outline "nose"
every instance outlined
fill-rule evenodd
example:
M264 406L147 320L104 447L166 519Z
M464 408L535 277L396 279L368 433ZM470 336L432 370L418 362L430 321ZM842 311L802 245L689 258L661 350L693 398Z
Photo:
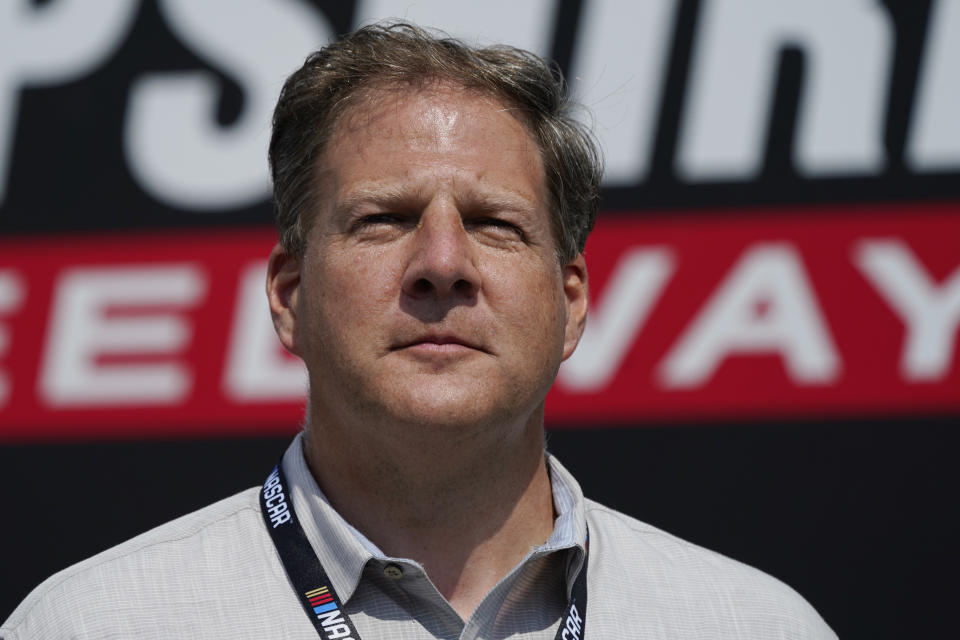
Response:
M441 299L453 296L469 299L474 297L480 289L481 277L476 262L475 248L463 223L459 212L452 203L441 203L433 202L423 213L410 241L410 252L403 276L402 286L404 293L415 299Z

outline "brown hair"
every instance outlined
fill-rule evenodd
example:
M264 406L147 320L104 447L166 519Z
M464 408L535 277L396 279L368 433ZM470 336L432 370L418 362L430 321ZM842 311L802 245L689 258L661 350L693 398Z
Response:
M269 153L280 243L289 254L302 256L314 209L316 165L339 119L364 90L379 85L449 82L490 95L517 110L539 147L543 160L558 256L564 265L581 252L594 222L599 199L602 159L591 133L571 116L573 107L560 71L530 52L504 45L474 48L450 37L437 37L422 28L404 23L369 25L310 55L302 66L286 80L275 111Z

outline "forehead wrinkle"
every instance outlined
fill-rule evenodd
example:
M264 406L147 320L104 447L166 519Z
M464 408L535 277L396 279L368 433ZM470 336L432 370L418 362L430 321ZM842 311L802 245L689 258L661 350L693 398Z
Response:
M351 186L341 199L335 195L334 209L337 214L348 213L363 203L406 208L424 207L438 188L438 182L449 182L456 206L462 210L507 211L534 215L542 208L550 212L549 195L540 148L523 111L491 95L479 94L477 98L495 108L490 112L514 121L523 135L511 143L532 151L532 160L538 166L529 168L538 174L533 191L517 191L491 181L482 173L475 175L463 175L456 171L446 175L415 175L420 172L408 165L403 176L410 184L386 176L384 180ZM396 91L401 87L388 85L363 89L361 98L341 116L322 155L319 172L324 174L332 155L345 152L365 162L370 152L366 142L373 135L382 140L410 134L400 113L408 99L416 98ZM475 93L468 88L445 86L441 83L430 87L422 87L417 90L418 94ZM334 185L330 184L332 195L340 190Z

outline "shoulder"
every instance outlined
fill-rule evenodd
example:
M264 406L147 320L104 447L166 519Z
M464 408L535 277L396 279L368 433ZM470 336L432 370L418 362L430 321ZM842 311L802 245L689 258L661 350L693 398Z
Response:
M829 639L837 637L812 607L790 587L768 574L692 543L590 500L585 500L585 509L590 538L590 561L588 573L591 619L596 609L613 604L617 611L609 610L610 616L622 616L624 611L630 610L629 619L620 618L626 627L635 624L640 628L664 628L663 637ZM624 637L630 637L630 628L623 628Z
M57 573L38 586L20 605L0 629L0 638L103 637L120 632L131 637L153 636L158 629L140 635L138 625L153 626L152 612L182 612L188 618L218 589L233 579L273 569L263 558L272 555L272 547L262 523L256 488L252 488L160 526ZM166 629L174 635L184 637L182 629Z

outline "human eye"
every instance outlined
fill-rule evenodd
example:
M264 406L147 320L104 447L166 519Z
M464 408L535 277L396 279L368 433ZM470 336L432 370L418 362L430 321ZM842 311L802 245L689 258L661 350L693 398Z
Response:
M525 241L526 237L521 227L517 224L505 218L496 216L482 216L466 221L466 226L480 232L498 239L505 240L518 240Z
M403 214L392 212L378 212L357 215L352 226L355 232L369 231L377 229L400 228L410 224L410 217Z
M358 224L363 225L390 224L397 222L398 216L392 213L377 213L373 214L369 214L361 216L358 221Z

